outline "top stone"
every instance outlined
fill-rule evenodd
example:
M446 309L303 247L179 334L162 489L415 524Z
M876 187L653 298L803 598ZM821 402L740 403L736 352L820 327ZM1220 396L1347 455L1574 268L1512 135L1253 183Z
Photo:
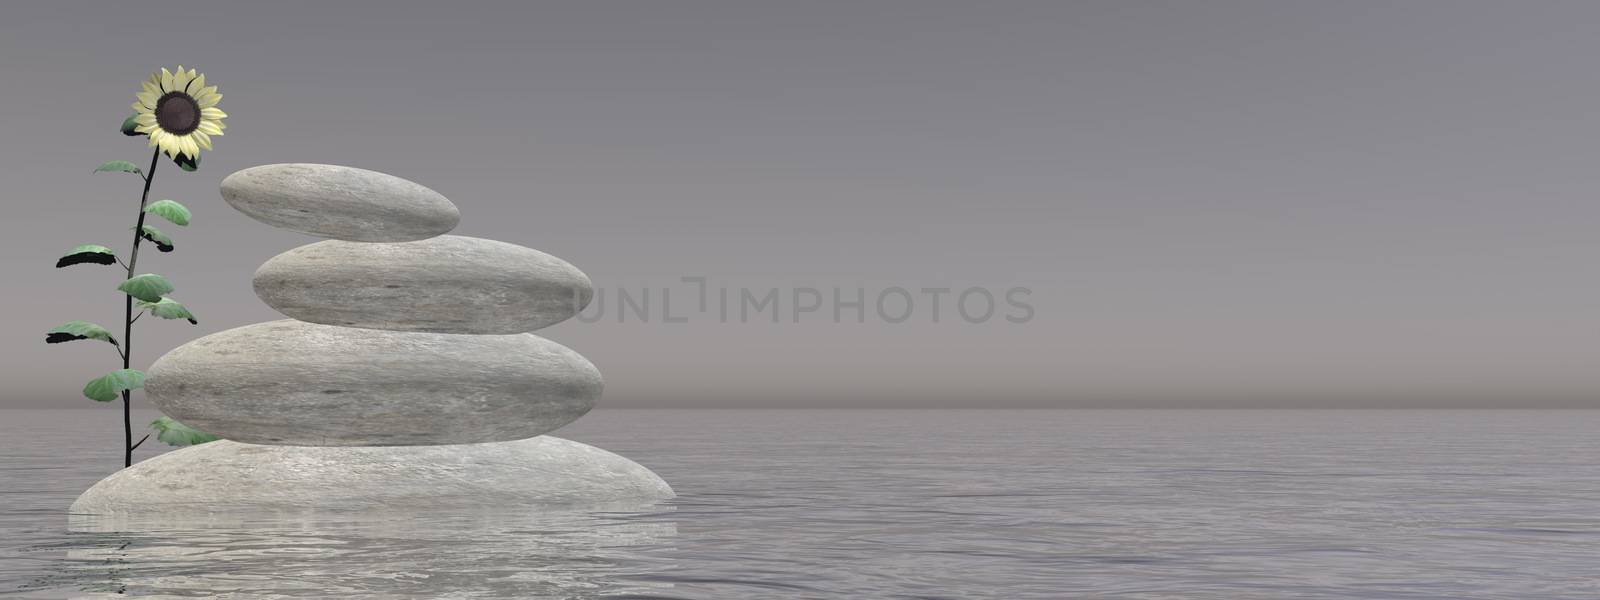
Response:
M317 236L358 242L402 242L426 239L450 232L459 222L459 211L448 199L428 188L401 178L369 170L333 165L290 163L252 167L231 174L222 181L221 192L225 201L244 214L269 225Z

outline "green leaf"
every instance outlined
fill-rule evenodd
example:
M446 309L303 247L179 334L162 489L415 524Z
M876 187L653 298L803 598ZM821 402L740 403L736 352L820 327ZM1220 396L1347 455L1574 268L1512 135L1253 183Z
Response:
M133 115L131 115L121 124L121 133L127 136L136 136L147 135L136 130L137 125L136 121L137 117L137 112Z
M198 170L201 160L199 156L191 157L184 154L180 154L173 158L173 162L181 169L187 172L193 172Z
M193 214L183 205L170 199L164 199L155 202L146 207L144 212L157 215L178 226L187 226Z
M193 314L182 304L169 298L163 297L157 302L148 302L140 299L136 303L140 309L145 310L158 317L165 319L186 319L192 324L199 324Z
M179 447L206 443L220 439L216 436L196 430L168 417L164 416L150 423L151 428L157 430L157 439L169 445Z
M89 244L78 246L69 251L60 258L56 264L56 269L76 264L89 263L107 265L114 264L118 261L112 249L100 245Z
M149 302L159 302L164 295L172 292L176 289L162 276L155 274L141 274L129 279L118 285L117 289L137 299Z
M119 344L108 330L97 324L81 320L66 323L47 332L46 342L52 344L87 339L93 339L105 341L115 346Z
M83 389L83 394L87 397L96 401L107 402L114 400L123 391L141 388L144 384L145 374L139 370L131 369L120 369L89 381Z
M141 237L155 244L158 250L164 253L172 251L175 247L171 238L159 230L151 226L146 225L141 227Z
M133 163L128 161L117 160L105 162L98 167L93 172L128 172L142 175L142 170Z

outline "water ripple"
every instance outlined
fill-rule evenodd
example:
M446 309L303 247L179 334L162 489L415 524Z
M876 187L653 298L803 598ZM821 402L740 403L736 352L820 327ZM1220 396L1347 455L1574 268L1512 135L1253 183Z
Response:
M184 519L142 524L65 518L64 507L114 460L99 424L78 411L11 411L0 424L0 488L7 506L0 523L0 597L477 598L626 598L666 600L772 598L1095 598L1229 600L1296 598L1600 598L1600 566L1594 546L1600 530L1600 412L1415 411L948 411L598 411L561 433L633 458L662 474L682 495L659 506L583 510ZM41 438L59 446L39 452Z

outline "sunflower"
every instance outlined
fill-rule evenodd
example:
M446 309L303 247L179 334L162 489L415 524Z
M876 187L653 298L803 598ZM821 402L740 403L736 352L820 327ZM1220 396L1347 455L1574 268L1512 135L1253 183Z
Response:
M199 74L193 69L185 70L180 64L175 73L163 68L142 83L143 90L137 94L138 101L133 104L135 131L149 135L151 147L156 147L175 160L183 157L191 161L197 159L201 149L212 150L210 137L223 135L225 113L215 106L222 97L215 86L206 86L205 74Z

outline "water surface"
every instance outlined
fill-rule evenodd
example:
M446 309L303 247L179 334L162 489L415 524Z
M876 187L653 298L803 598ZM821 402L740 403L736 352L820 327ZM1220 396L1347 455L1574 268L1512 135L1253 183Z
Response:
M681 497L662 505L561 511L507 510L459 514L260 515L132 524L67 518L70 500L117 464L115 410L0 411L0 597L481 598L1124 598L1243 599L1314 598L1598 598L1600 586L1600 411L597 411L559 433L636 459L669 480Z

